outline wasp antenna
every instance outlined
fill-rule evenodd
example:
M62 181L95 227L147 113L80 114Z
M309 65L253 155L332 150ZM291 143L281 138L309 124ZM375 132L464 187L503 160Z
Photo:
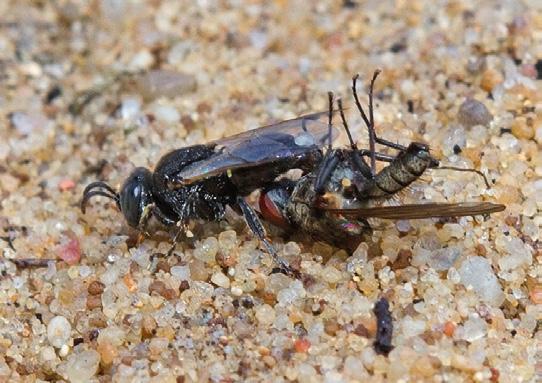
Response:
M347 134L350 144L351 148L355 150L357 147L354 141L347 123L347 121L345 117L344 111L341 98L338 98L337 101L338 107L340 114L343 126Z
M332 150L332 129L333 109L333 101L334 95L332 91L328 92L328 101L329 105L328 114L328 138L329 142L328 146L328 150Z
M98 187L106 189L108 191L113 194L116 194L116 191L110 186L106 183L102 181L95 181L97 182L93 182L86 186L83 192L83 194L84 194L88 193L91 189L98 188Z
M485 174L482 172L476 169L470 168L462 168L450 166L440 166L436 168L433 169L439 169L452 170L462 172L472 172L477 174L481 176L482 177L487 188L488 189L492 188Z
M104 182L98 181L90 184L84 189L83 196L80 207L84 215L85 213L87 204L90 199L95 196L101 196L106 197L112 199L116 202L117 208L118 206L120 210L120 198L117 192L110 186ZM98 188L102 188L106 190L92 190Z

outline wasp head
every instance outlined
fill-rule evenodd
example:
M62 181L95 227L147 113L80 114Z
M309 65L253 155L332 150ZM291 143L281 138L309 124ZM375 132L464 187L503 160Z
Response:
M120 209L129 225L135 228L139 228L143 220L145 219L148 212L148 207L153 203L152 188L152 173L146 168L139 167L135 169L125 181L122 186L120 192L116 192L112 187L105 183L100 181L89 184L84 190L81 205L82 212L85 213L86 205L90 198L94 196L102 196L110 198L114 200L118 208Z

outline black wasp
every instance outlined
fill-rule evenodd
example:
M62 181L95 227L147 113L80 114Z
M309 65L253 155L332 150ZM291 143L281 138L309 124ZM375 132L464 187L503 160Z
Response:
M144 232L149 218L154 217L164 225L179 227L171 250L184 232L189 219L222 220L227 204L241 213L250 229L263 243L283 271L291 272L289 265L279 257L266 236L264 228L257 214L243 197L257 189L269 186L280 175L291 169L299 168L306 172L311 171L323 159L322 148L332 139L333 127L320 120L327 115L324 111L252 130L203 145L196 145L171 151L160 159L153 172L141 167L135 169L124 182L119 193L103 181L90 183L84 190L81 205L84 214L88 200L95 196L103 196L113 199L130 226Z
M395 219L413 219L484 215L504 210L505 206L488 202L406 204L395 206L382 206L383 202L394 197L399 192L421 177L427 169L432 168L474 172L482 176L489 189L489 184L483 174L477 170L440 166L438 160L431 156L428 144L414 142L406 147L376 136L374 125L373 108L373 90L375 81L380 71L375 71L369 89L369 117L365 112L360 102L356 88L357 75L353 78L352 89L356 105L368 129L369 135L369 149L358 149L352 137L344 114L341 99L337 100L341 118L350 143L350 148L333 149L330 144L320 164L297 181L282 179L264 189L259 199L260 210L264 219L279 226L300 229L318 239L322 239L346 248L355 248L371 230L368 218ZM377 143L398 151L398 155L392 156L377 152L375 148ZM329 92L329 121L333 114L333 95ZM382 161L389 164L377 172L376 161Z

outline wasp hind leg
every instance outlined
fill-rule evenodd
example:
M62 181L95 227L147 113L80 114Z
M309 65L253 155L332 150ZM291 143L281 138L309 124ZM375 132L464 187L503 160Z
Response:
M236 201L239 208L240 208L245 221L252 232L264 245L282 272L297 278L300 276L300 273L292 268L286 260L280 257L270 241L267 239L265 229L260 219L252 207L245 201L243 197L238 196Z

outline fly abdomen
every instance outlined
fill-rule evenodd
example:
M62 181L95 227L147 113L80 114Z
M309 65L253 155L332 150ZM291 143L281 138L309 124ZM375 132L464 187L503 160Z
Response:
M369 182L368 187L363 190L360 194L360 198L383 198L388 197L400 191L415 181L424 173L427 168L438 166L438 161L431 156L427 145L418 143L411 143L407 149L401 153L375 176L375 178Z

